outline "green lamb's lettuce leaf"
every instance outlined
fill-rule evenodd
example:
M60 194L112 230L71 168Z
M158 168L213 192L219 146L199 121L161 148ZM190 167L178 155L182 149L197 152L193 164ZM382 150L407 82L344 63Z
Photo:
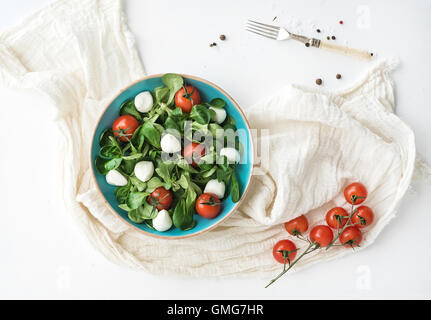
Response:
M110 160L100 158L102 157L96 156L95 162L95 166L97 170L100 174L105 175L110 171L105 168L105 163Z
M140 113L138 111L135 106L134 99L132 99L123 103L121 107L120 108L120 115L128 115L132 116L138 120L138 121L142 121L142 117Z
M238 182L236 178L235 172L232 173L231 190L231 196L232 202L236 203L237 202L239 201L240 197L239 187Z
M105 165L104 164L106 170L108 170L108 171L117 169L121 164L122 160L121 158L115 158L106 162Z
M169 97L170 93L170 89L168 87L164 86L160 86L160 87L155 88L153 92L154 97L157 104L166 103L168 102Z
M206 107L203 105L194 105L192 109L189 117L201 124L204 125L209 123L211 119L211 110Z
M102 147L110 143L111 141L109 137L113 137L113 132L111 128L108 128L103 131L100 137L99 142L100 147Z
M139 206L143 205L146 201L146 199L149 194L150 193L144 192L130 192L126 202L129 208L133 209L137 209Z
M139 192L140 192L144 191L147 187L147 183L144 182L133 176L129 178L132 185L136 187Z
M180 75L176 74L169 73L162 76L162 81L165 86L170 90L169 98L166 104L170 106L173 103L176 92L181 89L181 88L184 84L184 80L183 79Z
M212 107L217 108L224 108L226 106L226 102L222 99L220 98L216 98L212 100L208 103L207 104Z
M159 177L154 177L147 181L147 187L146 192L150 193L154 191L156 189L165 185L165 183L161 181Z
M160 149L160 146L161 134L158 129L154 126L154 124L150 122L146 122L142 127L141 129L141 133L151 145L159 149Z

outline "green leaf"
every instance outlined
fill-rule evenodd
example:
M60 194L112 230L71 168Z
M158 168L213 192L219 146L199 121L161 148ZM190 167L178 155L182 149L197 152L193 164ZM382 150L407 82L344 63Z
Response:
M208 103L208 104L213 107L216 108L224 108L226 106L226 102L222 99L220 98L216 98L212 100Z
M120 158L122 157L122 153L121 149L115 146L111 145L106 145L101 148L99 153L101 157L106 158Z
M174 163L167 163L162 161L158 161L157 166L157 167L155 170L158 175L167 183L171 181L171 172L175 165Z
M183 119L184 115L181 108L176 108L178 107L174 108L170 115L174 120L179 121L179 120Z
M189 164L187 162L185 159L182 159L177 162L176 163L177 166L182 169L188 172L193 173L198 173L199 171L194 168Z
M210 123L208 127L209 130L214 138L219 138L223 136L224 131L222 127L218 124L214 123Z
M135 107L134 98L123 103L120 108L120 115L130 115L134 117L139 121L142 121L142 117L141 115Z
M211 118L211 114L210 109L209 109L203 105L194 105L192 109L189 117L201 124L207 124L210 122Z
M150 193L142 192L130 192L130 193L127 200L127 205L132 209L136 209L140 206L146 202L146 199L149 194Z
M121 157L125 160L138 160L142 158L143 156L143 154L141 153L137 153L133 154L126 156Z
M138 151L141 151L143 145L145 141L145 138L143 134L142 133L142 125L140 125L135 131L131 139L131 143L135 146Z
M135 177L130 177L130 181L134 187L135 186L138 190L138 191L142 192L143 191L147 188L147 183L143 182L137 178Z
M187 209L186 204L186 200L184 199L180 199L177 204L174 211L173 218L173 222L174 226L182 230L186 230L191 228L194 226L193 211Z
M137 159L133 160L123 160L121 167L124 172L128 175L131 175L133 173L134 169L134 168L136 164L139 160L135 160Z
M159 177L154 177L147 181L147 187L146 192L150 193L154 191L156 189L165 185L164 182L161 181Z
M174 129L180 131L181 131L181 129L178 122L173 119L172 117L167 117L167 119L165 121L164 125L166 129Z
M118 207L123 210L128 211L132 211L132 209L131 209L126 205L128 204L120 204Z
M125 204L128 198L130 192L130 188L131 184L129 181L128 184L125 186L119 187L115 189L114 193L116 197L118 202L121 204ZM129 211L128 209L127 211Z
M218 167L217 166L213 166L210 170L207 171L202 173L201 175L203 178L207 178L212 176L216 171Z
M110 141L111 141L109 137L112 136L113 138L113 132L111 128L107 128L109 129L105 129L100 136L99 143L100 147L106 146L105 145L110 143Z
M171 105L174 100L175 95L177 91L181 89L181 88L184 84L184 80L183 79L180 75L171 73L169 73L162 76L162 81L165 86L169 88L170 92L168 101L167 102L168 105Z
M231 188L231 196L232 202L236 203L237 202L239 201L240 197L239 187L238 182L236 178L235 172L234 171L232 175Z
M111 170L117 169L121 164L122 160L121 158L115 158L106 162L104 166L106 170L110 171Z
M183 189L187 189L189 187L189 183L188 179L183 175L185 174L182 174L179 180L176 181L176 183L180 185Z
M95 166L97 170L100 174L105 175L110 171L105 168L105 163L110 160L107 160L102 158L98 156L96 156L95 161Z
M151 205L146 202L145 201L144 205L139 208L138 209L142 218L146 220L148 219L152 219L156 217L158 213L158 211L156 207Z
M128 216L131 221L138 224L143 223L145 219L142 216L139 209L135 209L128 212Z
M153 146L159 149L160 149L160 145L161 135L159 131L154 125L154 124L150 122L146 122L143 126L141 130L141 132L149 143Z
M170 90L168 87L164 86L160 86L160 87L155 88L153 92L154 97L157 104L166 103L167 103L169 98Z

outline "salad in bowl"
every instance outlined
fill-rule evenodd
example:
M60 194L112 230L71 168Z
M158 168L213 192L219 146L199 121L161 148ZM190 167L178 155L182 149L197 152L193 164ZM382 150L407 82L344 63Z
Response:
M113 210L129 223L140 230L155 236L178 238L197 234L210 229L226 218L233 212L244 193L251 177L252 157L252 144L248 125L240 109L229 96L213 85L197 78L190 78L175 74L169 73L147 79L153 82L142 80L123 91L110 105L97 126L92 147L92 161L97 185Z

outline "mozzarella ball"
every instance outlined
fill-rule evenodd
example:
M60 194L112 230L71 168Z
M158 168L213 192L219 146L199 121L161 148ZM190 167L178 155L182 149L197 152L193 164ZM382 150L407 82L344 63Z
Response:
M224 197L225 191L225 184L222 180L220 183L217 179L213 179L213 180L208 181L205 187L204 192L205 193L209 193L213 194L219 198L220 199L222 199Z
M128 181L127 180L119 171L115 170L110 170L106 175L106 180L108 184L115 186L123 186L127 185Z
M144 182L148 181L153 175L154 171L154 167L153 162L149 161L140 161L135 165L134 172L136 177L140 180Z
M224 148L220 150L220 156L225 156L227 159L229 163L236 163L240 161L240 155L239 151L234 148Z
M167 153L175 153L181 151L181 143L179 139L173 135L171 134L166 134L162 137L161 141L161 145L162 151L166 152Z
M162 209L164 210L159 211L156 217L152 220L152 224L154 228L158 231L163 232L169 230L172 226L172 220L168 212L169 211Z
M225 110L226 109L221 108L217 108L211 107L209 108L215 112L216 113L212 114L212 120L217 123L219 124L223 123L226 118L227 114Z
M138 111L143 113L148 112L152 109L153 105L153 98L150 92L149 91L145 91L140 93L135 97L135 106Z

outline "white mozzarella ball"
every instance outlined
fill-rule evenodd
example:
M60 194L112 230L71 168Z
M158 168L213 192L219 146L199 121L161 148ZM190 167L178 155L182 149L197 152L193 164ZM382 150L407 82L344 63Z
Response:
M128 181L127 180L119 171L115 170L110 170L106 175L106 180L108 184L115 186L123 186L127 185Z
M210 193L215 195L220 199L222 199L224 197L225 191L225 184L222 180L220 183L217 179L213 179L213 180L208 181L205 187L204 192L205 193Z
M149 91L145 91L140 93L135 97L135 106L138 111L144 113L144 112L148 112L152 109L153 105L153 98L150 92Z
M172 220L168 212L169 211L162 209L164 210L159 211L156 217L152 220L152 224L154 228L158 231L163 232L169 230L172 226Z
M224 148L220 150L220 156L225 156L227 159L229 163L236 163L240 161L240 155L239 151L234 148Z
M226 118L227 114L225 110L226 109L221 108L217 108L211 107L209 108L214 111L214 114L212 114L212 120L217 123L220 124L224 122Z
M136 177L140 180L144 182L148 181L153 175L154 171L154 167L153 162L149 161L140 161L135 165L134 172Z
M161 141L161 145L162 151L166 152L167 153L175 153L181 151L181 143L179 139L173 135L171 134L166 134L162 137Z

